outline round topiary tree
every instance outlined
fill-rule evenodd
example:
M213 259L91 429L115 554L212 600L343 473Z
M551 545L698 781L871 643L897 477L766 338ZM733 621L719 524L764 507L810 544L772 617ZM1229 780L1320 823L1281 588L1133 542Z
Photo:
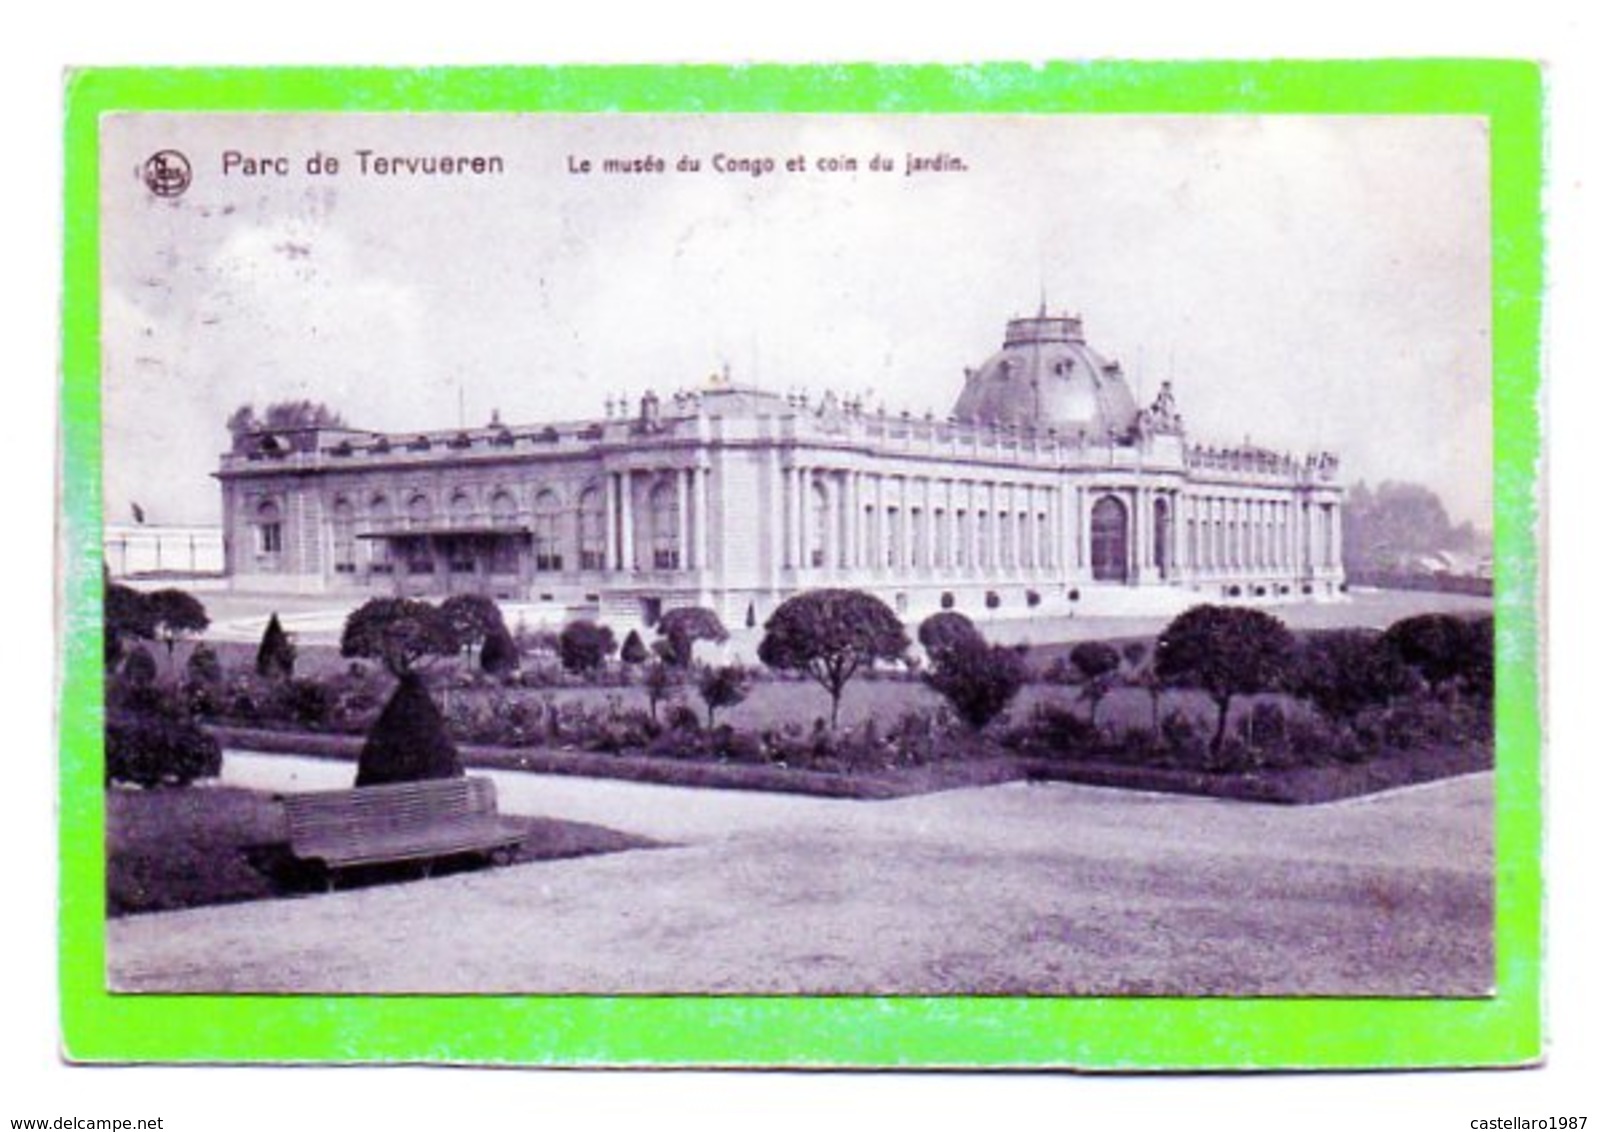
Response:
M933 658L932 667L925 677L926 683L945 698L953 709L972 731L980 732L1006 709L1025 684L1029 675L1022 650L989 645L977 635L928 652Z
M935 664L939 652L964 646L984 644L985 640L975 625L963 614L948 609L932 615L921 622L917 631L917 638L930 660Z
M459 651L460 645L450 623L441 616L438 608L425 601L406 598L372 598L346 617L340 644L341 655L347 658L377 659L395 678L404 678L420 665L442 656L450 656Z
M485 645L488 638L495 633L509 634L497 602L483 594L465 593L451 596L444 601L439 610L441 616L467 653L467 667L471 664L473 650Z
M1294 651L1294 638L1280 620L1264 611L1248 607L1201 605L1183 612L1160 633L1154 654L1159 677L1169 684L1200 689L1208 694L1218 707L1218 721L1210 742L1210 756L1218 757L1223 743L1232 699L1239 695L1252 695L1281 686L1289 673Z
M804 592L782 603L766 623L765 634L758 648L759 659L770 668L802 672L822 686L831 698L831 728L836 729L842 691L856 672L877 662L901 659L910 645L902 624L887 605L870 594L853 590L821 589Z
M208 646L202 643L196 647L190 655L185 666L186 679L189 684L196 685L212 686L220 684L224 678L223 668L217 653Z
M559 649L562 665L567 671L575 673L595 673L603 666L605 659L616 652L616 641L610 628L585 619L580 619L565 626L559 636Z
M1308 701L1332 720L1349 721L1366 707L1387 703L1415 689L1419 680L1382 635L1369 631L1356 629L1318 633L1307 637L1298 649L1289 683L1292 693Z
M1469 621L1455 615L1434 613L1417 615L1394 622L1382 637L1401 660L1415 670L1432 690L1454 681L1463 681L1481 642L1478 629L1472 632Z
M289 637L283 629L277 614L273 612L268 621L258 648L256 658L256 673L265 679L287 680L292 678L296 659L297 651Z
M111 583L106 585L104 593L104 660L107 668L113 668L122 658L131 642L139 640L154 640L155 632L153 614L144 594L126 585Z
M693 647L697 641L708 641L719 644L728 640L728 633L713 610L701 607L685 607L667 611L656 626L657 633L670 643L673 663L681 667L691 667Z
M181 589L170 588L151 592L145 599L153 626L154 636L166 646L169 670L175 667L175 647L178 642L202 633L210 624L204 605L192 595Z

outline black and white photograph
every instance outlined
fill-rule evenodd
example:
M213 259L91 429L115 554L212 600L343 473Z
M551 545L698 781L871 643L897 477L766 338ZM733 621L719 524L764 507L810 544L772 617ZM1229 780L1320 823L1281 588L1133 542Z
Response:
M1461 116L128 114L101 120L106 987L121 994L775 995L1486 998L1495 990L1492 267L1489 138L1482 120Z

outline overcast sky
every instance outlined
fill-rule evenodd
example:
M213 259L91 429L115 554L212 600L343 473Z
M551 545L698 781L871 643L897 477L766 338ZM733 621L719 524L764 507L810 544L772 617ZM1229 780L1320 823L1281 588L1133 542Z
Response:
M769 388L867 393L869 404L947 414L964 375L1000 346L1005 319L1048 305L1080 314L1093 347L1122 361L1144 403L1170 378L1194 440L1340 451L1347 480L1415 479L1438 490L1455 518L1491 525L1489 192L1485 123L1465 118L1066 117L172 116L112 117L103 124L105 515L120 522L136 500L152 522L216 521L220 496L211 474L228 442L223 421L236 405L305 397L325 401L358 426L391 430L439 428L485 423L494 408L514 423L602 414L606 396L695 386L716 369ZM361 174L357 150L390 156L459 154L501 157L503 174L459 177ZM195 174L178 199L155 198L137 175L144 158L161 148L183 151ZM288 175L223 172L226 151L289 159ZM967 169L904 176L906 153L956 156ZM656 155L666 174L603 174L603 159ZM768 175L714 171L715 154L775 160ZM304 160L319 151L341 161L338 176L308 175ZM825 157L858 159L859 172L820 172ZM893 159L893 173L868 171L875 154ZM703 162L697 174L674 169L685 154Z

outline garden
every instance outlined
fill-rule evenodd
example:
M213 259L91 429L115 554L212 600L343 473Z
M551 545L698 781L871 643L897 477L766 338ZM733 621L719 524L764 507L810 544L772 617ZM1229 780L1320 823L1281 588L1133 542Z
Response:
M356 787L457 777L474 768L610 777L676 785L794 792L871 799L1016 780L1055 780L1269 802L1314 803L1485 769L1492 765L1493 621L1430 613L1405 618L1384 631L1289 632L1274 615L1248 606L1198 606L1174 618L1156 637L1080 642L1041 665L1026 647L991 644L965 615L944 609L910 631L880 600L855 590L810 590L779 607L764 627L756 666L714 662L705 655L729 636L709 609L671 609L646 638L580 619L554 633L510 629L494 601L468 594L436 604L404 598L374 598L348 615L338 648L297 646L273 615L255 649L205 642L206 610L190 593L106 586L108 908L115 914L287 894L312 888L280 856L282 813L269 797L234 788L179 789L220 774L223 747L354 761ZM543 819L526 820L524 859L536 860L648 846L619 831Z

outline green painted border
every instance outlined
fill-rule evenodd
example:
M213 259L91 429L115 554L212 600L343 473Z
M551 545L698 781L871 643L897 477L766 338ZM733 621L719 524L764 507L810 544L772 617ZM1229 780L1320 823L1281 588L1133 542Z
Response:
M1103 1070L1274 1067L1358 1068L1519 1064L1542 1056L1541 492L1540 376L1543 278L1541 73L1534 63L1479 59L1324 62L1179 62L948 66L698 66L423 69L89 69L66 80L61 516L64 587L60 724L61 1004L64 1051L79 1061L417 1061L518 1064L1073 1067ZM104 990L101 746L98 116L116 111L345 111L377 112L1258 113L1474 115L1491 122L1498 648L1498 995L1482 1000L831 998L372 997L114 996Z

